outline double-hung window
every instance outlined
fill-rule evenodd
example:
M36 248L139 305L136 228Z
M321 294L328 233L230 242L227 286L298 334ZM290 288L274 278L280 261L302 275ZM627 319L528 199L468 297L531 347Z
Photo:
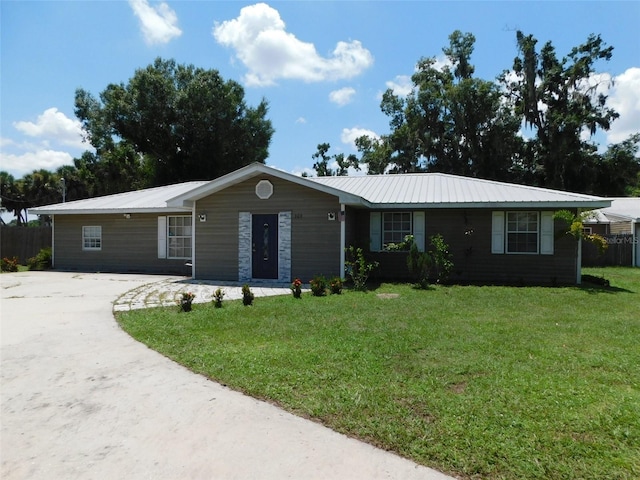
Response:
M399 243L403 242L406 236L412 234L412 212L384 212L382 220L383 227L382 231L383 247L391 243Z
M82 226L82 249L86 251L98 251L102 249L102 235L101 226Z
M553 212L547 211L540 212L536 211L494 211L492 215L492 253L523 254L537 254L552 255L554 250L554 225Z
M190 259L192 255L192 216L169 216L167 219L167 258Z
M522 212L507 212L507 227L506 231L507 245L507 253L530 253L534 254L538 253L538 237L539 213L534 211L526 211Z
M389 211L385 212L370 212L370 250L374 252L385 250L386 246L392 243L396 244L402 243L407 235L413 235L414 240L420 251L424 251L425 223L425 211Z

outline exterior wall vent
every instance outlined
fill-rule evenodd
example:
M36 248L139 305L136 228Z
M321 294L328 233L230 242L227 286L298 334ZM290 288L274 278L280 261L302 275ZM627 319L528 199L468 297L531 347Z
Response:
M257 197L263 200L269 199L273 193L273 186L270 181L266 180L261 180L256 184L255 190Z

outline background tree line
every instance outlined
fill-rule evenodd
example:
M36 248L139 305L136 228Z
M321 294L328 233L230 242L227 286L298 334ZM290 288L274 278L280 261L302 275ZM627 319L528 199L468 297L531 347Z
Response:
M193 180L210 180L254 162L264 162L268 154L268 147L274 131L267 117L268 103L264 99L255 107L246 106L243 87L235 81L223 79L216 70L207 70L158 58L146 68L137 70L127 84L110 84L97 98L83 89L75 91L75 113L81 122L86 140L96 151L86 151L70 165L61 167L54 172L39 169L17 180L6 172L0 172L0 189L3 208L15 214L17 225L26 224L28 208L62 201L64 192L68 201Z
M383 94L380 108L389 119L390 132L378 138L363 136L355 141L360 156L329 155L330 143L321 143L313 156L316 175L346 175L349 167L358 169L365 165L368 174L423 172L441 172L606 196L640 195L640 159L637 155L640 138L639 132L599 153L591 139L600 130L607 131L619 115L607 105L603 86L594 82L596 62L610 60L613 48L607 47L599 36L591 35L584 44L572 49L567 56L559 58L550 41L537 50L537 39L517 31L518 54L510 70L506 70L493 82L474 77L475 68L471 61L475 40L473 34L456 31L449 36L449 45L442 49L449 63L441 68L434 57L420 59L412 78L412 92L405 97L397 95L390 89Z
M349 168L366 168L368 174L421 172L441 172L609 196L640 195L640 132L600 153L591 138L599 131L606 131L619 115L606 104L607 97L595 81L595 63L611 59L613 49L595 34L560 59L550 41L538 49L535 37L517 32L518 53L511 67L491 82L476 77L471 58L476 37L456 30L449 37L449 45L442 49L449 63L441 68L434 57L420 59L412 78L412 92L404 98L387 89L382 98L380 109L389 119L390 132L378 138L363 136L356 140L358 155L330 154L330 143L320 143L312 157L317 175L347 175ZM255 107L246 106L243 87L235 81L225 80L216 72L157 58L153 64L136 71L127 84L109 84L98 98L80 88L75 93L75 115L80 119L87 142L94 148L54 172L39 169L17 180L6 172L0 172L2 208L15 214L17 225L26 224L28 208L62 201L64 191L68 201L193 180L210 180L253 162L265 162L274 129L267 118L268 104L264 99Z

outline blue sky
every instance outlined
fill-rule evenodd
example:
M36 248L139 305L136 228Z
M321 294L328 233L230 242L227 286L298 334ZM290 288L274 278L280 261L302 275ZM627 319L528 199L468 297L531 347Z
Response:
M269 118L275 129L267 164L293 173L310 172L318 143L330 142L330 153L356 153L352 140L361 134L380 135L388 132L388 119L378 108L382 92L391 87L401 94L420 57L442 57L442 48L448 44L448 35L456 29L476 35L473 59L477 76L490 80L511 66L516 53L515 30L536 36L540 45L551 39L560 57L584 41L590 33L601 34L606 43L615 47L612 61L599 64L598 81L605 85L613 78L615 86L609 90L610 104L622 115L609 132L596 138L603 145L618 142L640 128L640 2L591 1L587 2L389 1L367 2L291 1L270 3L209 1L23 1L1 0L0 5L1 36L0 167L18 178L38 168L56 169L91 147L82 143L78 122L74 114L74 91L80 87L97 96L111 83L127 82L138 68L144 68L158 57L218 70L224 78L243 83L248 105L256 105L264 97L270 104Z

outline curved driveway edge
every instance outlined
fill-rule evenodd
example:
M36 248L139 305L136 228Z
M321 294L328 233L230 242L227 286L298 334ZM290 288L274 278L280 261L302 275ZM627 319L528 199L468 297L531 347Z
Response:
M450 477L332 431L316 423L292 415L273 406L235 392L195 374L137 342L120 329L112 316L113 300L128 291L164 280L158 276L94 274L55 272L26 272L0 275L1 293L1 463L0 478L7 479L402 479L445 479Z

